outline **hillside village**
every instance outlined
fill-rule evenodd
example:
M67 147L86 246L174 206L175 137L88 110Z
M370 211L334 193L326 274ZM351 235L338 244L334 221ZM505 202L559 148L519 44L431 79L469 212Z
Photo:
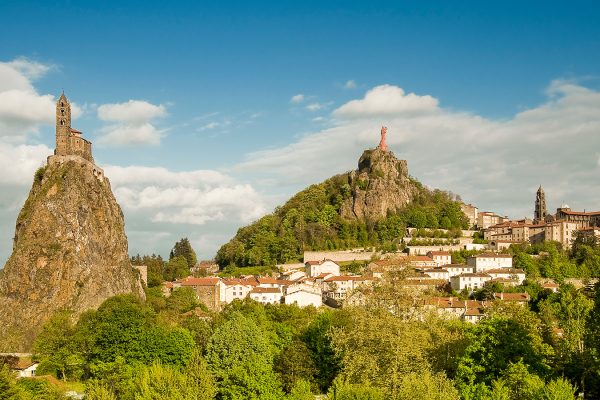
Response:
M205 277L189 277L162 283L163 293L167 296L178 287L191 287L197 293L198 299L210 309L216 311L235 300L251 299L263 304L296 304L301 307L309 306L341 307L345 304L356 304L362 302L369 289L388 279L390 275L401 273L404 288L414 293L415 302L422 301L441 312L469 322L476 322L485 316L486 305L491 301L508 301L526 305L530 297L526 291L516 291L527 279L525 271L513 266L513 258L507 251L511 245L534 244L550 241L557 242L568 250L577 234L600 237L600 212L576 212L564 205L553 216L546 212L544 191L540 186L537 194L534 219L512 220L492 212L480 212L472 205L462 205L472 227L453 238L448 230L408 228L402 242L406 244L404 252L386 253L365 250L326 252L305 252L305 264L278 264L280 273L267 276L243 275L237 278ZM483 288L503 289L493 293L489 300L467 300L468 296ZM343 273L342 264L362 262L364 266L361 274ZM559 285L551 279L538 279L541 287L553 293L559 290ZM453 253L462 250L473 252L464 263L453 262Z

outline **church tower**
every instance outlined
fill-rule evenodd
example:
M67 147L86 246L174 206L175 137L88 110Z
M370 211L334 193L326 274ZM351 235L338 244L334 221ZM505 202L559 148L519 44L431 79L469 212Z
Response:
M547 215L547 211L545 195L544 191L540 185L536 195L535 209L534 216L534 223L539 223L544 222Z
M71 106L63 91L56 104L56 144L55 155L67 155L69 152L69 139L71 131Z

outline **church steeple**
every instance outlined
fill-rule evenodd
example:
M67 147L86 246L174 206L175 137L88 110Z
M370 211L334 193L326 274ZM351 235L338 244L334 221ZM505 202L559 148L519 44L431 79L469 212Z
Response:
M63 91L56 104L56 144L55 155L64 155L68 154L68 144L71 128L71 108L68 100Z
M547 215L547 211L545 194L541 184L536 195L535 209L534 216L534 223L539 223L544 222Z

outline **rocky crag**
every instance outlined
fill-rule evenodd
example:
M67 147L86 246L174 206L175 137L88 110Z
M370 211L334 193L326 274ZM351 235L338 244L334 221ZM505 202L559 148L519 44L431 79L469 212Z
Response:
M328 250L364 247L379 247L394 250L400 245L399 240L405 235L405 226L415 226L415 222L422 226L435 227L446 225L450 228L460 227L468 222L458 203L448 193L438 190L430 190L409 175L407 161L398 159L385 145L386 127L381 132L381 141L376 148L365 150L359 159L356 170L334 176L319 184L312 185L293 196L284 204L252 224L239 229L236 235L217 252L216 259L221 268L233 265L240 267L270 265L301 260L304 250Z
M106 299L117 294L132 293L144 296L138 275L132 268L128 255L128 244L124 229L124 220L122 212L113 195L109 181L94 163L92 158L66 152L68 154L49 156L47 165L36 172L30 193L17 219L12 254L0 274L0 350L11 351L28 350L44 322L57 310L71 310L75 319L84 311L96 308ZM73 143L80 133L74 130Z
M355 219L376 221L386 217L390 212L395 213L406 206L417 192L408 174L407 160L398 160L392 152L378 147L374 149L365 150L359 160L357 170L352 171L347 174L348 183L353 190L351 196L345 199L340 208L340 215L346 219Z

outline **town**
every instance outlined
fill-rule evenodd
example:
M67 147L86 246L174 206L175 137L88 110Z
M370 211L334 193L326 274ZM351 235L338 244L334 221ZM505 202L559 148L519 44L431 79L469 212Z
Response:
M527 278L524 269L514 268L512 256L506 252L511 245L538 244L547 241L557 242L568 250L577 235L590 236L600 239L600 212L574 212L566 205L561 206L553 216L547 212L544 190L540 187L537 193L533 219L511 220L491 211L479 212L475 206L462 204L462 210L468 217L472 230L463 230L459 237L439 240L436 245L418 245L420 237L448 237L448 230L408 228L402 242L407 244L404 252L384 253L364 250L305 252L304 264L277 264L279 272L264 276L244 275L237 277L220 277L216 275L217 265L205 262L192 269L196 274L170 282L163 282L161 287L165 297L180 286L194 289L199 301L215 312L228 303L247 298L263 304L295 304L301 307L341 307L345 304L360 304L368 293L368 289L387 279L388 275L403 271L403 287L415 293L415 302L422 301L442 312L469 322L477 322L485 316L486 303L493 301L508 301L526 305L530 297L527 292L514 292ZM485 287L510 288L510 292L494 292L490 300L467 299L474 292ZM559 291L559 285L550 278L538 278L541 287L551 292ZM467 257L465 263L454 262L452 254L462 249L475 253ZM343 273L343 266L357 263L363 265L361 274ZM584 281L575 279L570 281L582 286ZM144 277L144 266L136 266Z

